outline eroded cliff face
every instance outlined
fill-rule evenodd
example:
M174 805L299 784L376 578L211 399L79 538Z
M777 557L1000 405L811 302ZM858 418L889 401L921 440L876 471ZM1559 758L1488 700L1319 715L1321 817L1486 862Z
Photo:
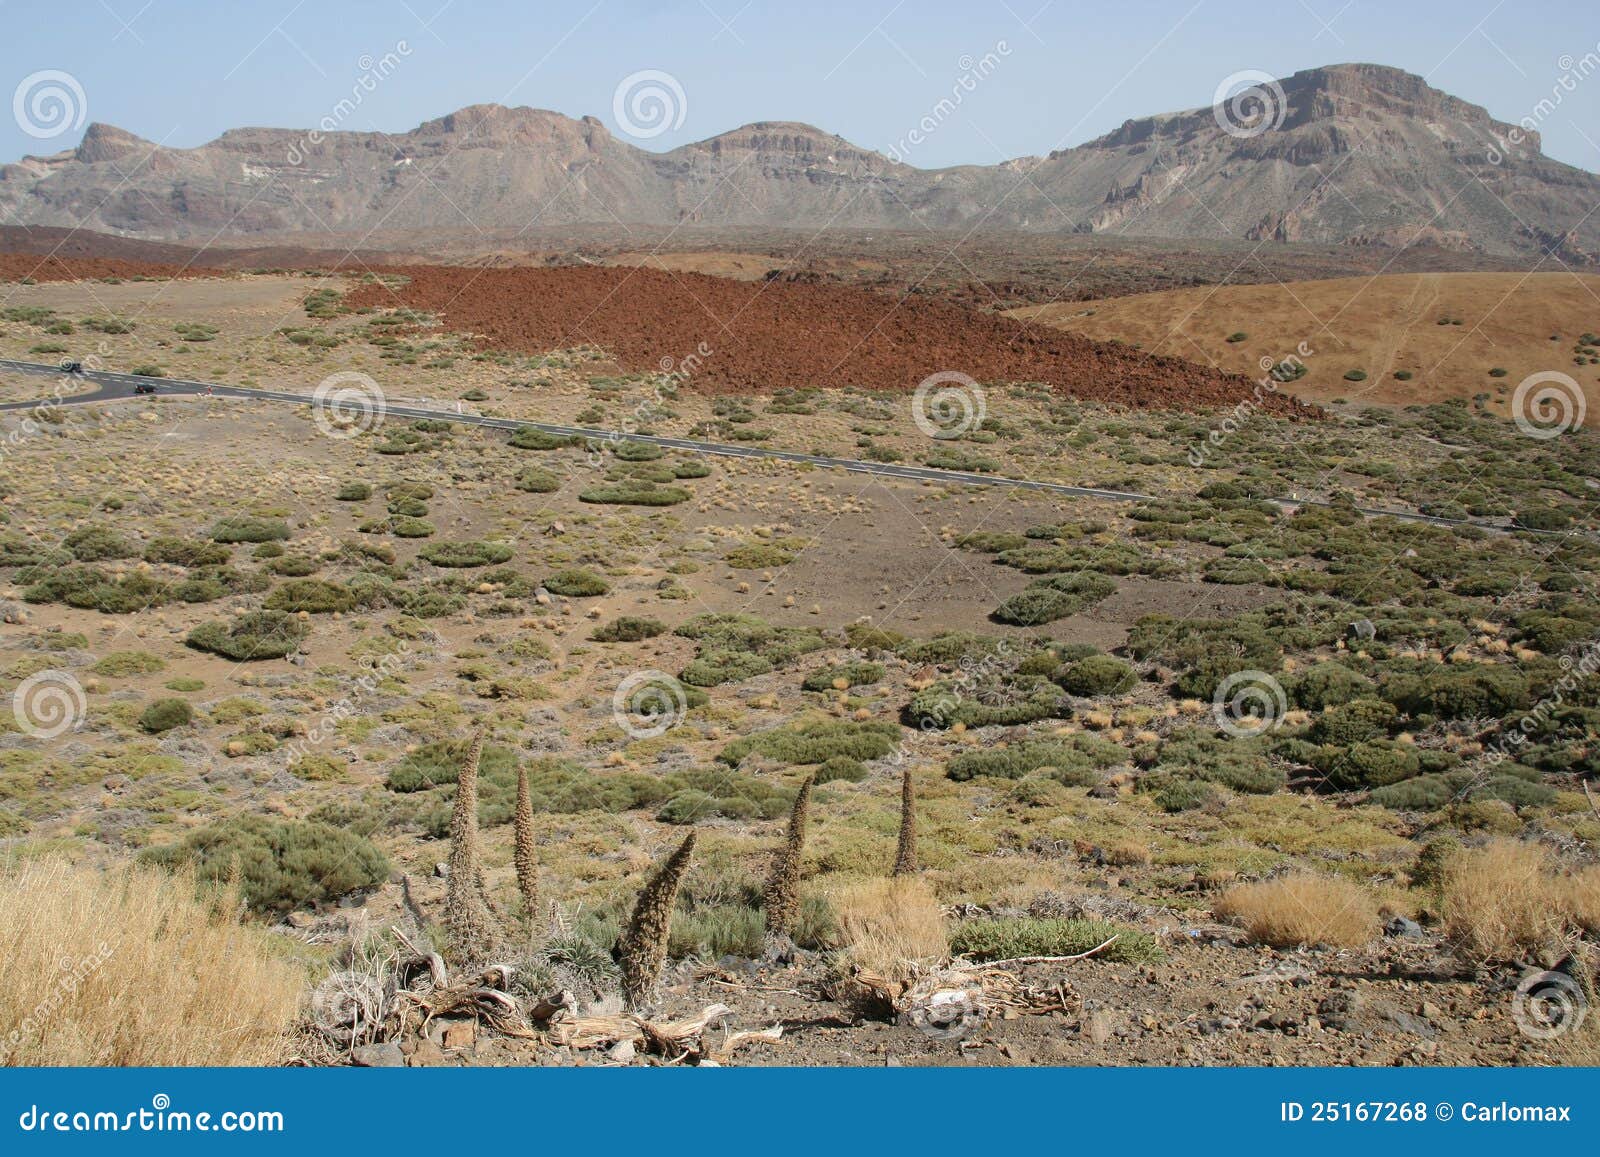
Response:
M253 128L233 130L197 149L167 149L106 124L91 124L77 148L0 167L0 205L14 221L177 239L216 233L445 228L614 223L768 226L1105 231L1134 235L1396 245L1416 239L1504 254L1556 251L1574 260L1600 250L1600 177L1543 157L1538 137L1394 68L1348 63L1289 76L1236 132L1227 106L1136 119L1083 146L992 165L921 170L802 123L761 121L661 154L614 137L597 119L526 108L474 105L399 134Z

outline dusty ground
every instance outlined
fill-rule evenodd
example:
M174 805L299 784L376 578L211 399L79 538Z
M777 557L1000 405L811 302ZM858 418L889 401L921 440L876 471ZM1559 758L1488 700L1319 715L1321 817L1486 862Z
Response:
M1102 340L1121 340L1152 352L1193 359L1252 376L1306 344L1312 352L1301 358L1310 372L1283 388L1310 401L1406 405L1489 393L1491 409L1504 413L1511 390L1530 373L1564 371L1579 382L1591 404L1600 401L1600 365L1575 363L1581 336L1600 331L1600 277L1562 272L1533 273L1425 273L1293 282L1290 286L1264 285L1185 289L1099 301L1023 307L1009 315ZM1351 382L1343 376L1354 369L1366 373L1365 381ZM1226 339L1241 332L1246 338L1232 343Z

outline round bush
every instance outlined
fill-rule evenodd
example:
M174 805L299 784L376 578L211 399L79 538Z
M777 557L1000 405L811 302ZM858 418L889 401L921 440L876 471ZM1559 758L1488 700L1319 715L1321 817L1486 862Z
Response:
M479 542L436 542L425 545L419 552L419 557L442 568L473 568L504 563L511 559L514 553L513 548L501 543Z
M591 636L594 641L607 642L636 642L655 637L663 633L666 629L665 625L654 619L635 616L623 616L597 629Z
M226 621L213 621L199 625L190 632L186 642L191 647L237 661L246 661L282 658L296 651L308 632L305 623L296 617L279 611L264 610L245 614Z
M336 500L351 502L364 501L370 499L372 492L371 486L364 482L354 481L342 484L335 496Z
M180 843L145 853L145 859L171 867L192 863L202 880L222 882L237 872L248 904L262 911L285 911L333 900L358 889L374 886L388 877L389 865L382 853L366 838L329 824L251 816L236 817L189 833Z
M144 709L139 718L140 725L144 730L153 734L159 734L190 723L194 717L192 709L188 701L178 698L167 698L153 701Z
M1130 689L1137 680L1136 672L1128 663L1109 655L1094 655L1070 664L1058 674L1055 681L1064 690L1073 695L1090 697L1120 694Z
M258 518L246 516L230 516L215 523L211 532L212 540L219 543L238 543L242 542L257 543L278 540L287 540L290 536L290 530L285 520L272 518Z
M600 576L590 571L579 568L571 568L556 573L548 577L543 585L550 593L567 597L594 597L607 594L610 589L609 584Z

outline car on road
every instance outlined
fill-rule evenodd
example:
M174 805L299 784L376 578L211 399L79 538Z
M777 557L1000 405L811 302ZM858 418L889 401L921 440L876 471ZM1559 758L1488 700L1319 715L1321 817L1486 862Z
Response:
M139 382L134 385L133 392L137 395L152 395L157 392L157 388L153 383L147 382Z
M81 362L77 361L65 361L61 363L61 372L68 375L78 375L83 373L83 366Z

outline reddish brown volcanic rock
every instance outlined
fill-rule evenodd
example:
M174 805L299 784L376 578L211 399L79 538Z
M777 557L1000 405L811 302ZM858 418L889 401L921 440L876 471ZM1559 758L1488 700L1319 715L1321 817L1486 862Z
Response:
M589 344L604 348L628 371L651 372L707 349L689 378L692 387L718 393L771 392L784 388L843 387L909 391L931 373L958 370L981 382L1040 382L1082 399L1149 408L1231 406L1251 394L1251 381L1174 358L1159 357L923 298L892 299L851 288L822 284L751 282L643 269L406 267L389 270L410 279L397 290L373 282L353 290L352 306L405 307L435 313L451 329L473 333L488 347L533 352ZM1265 407L1280 414L1306 413L1292 398L1269 395Z

